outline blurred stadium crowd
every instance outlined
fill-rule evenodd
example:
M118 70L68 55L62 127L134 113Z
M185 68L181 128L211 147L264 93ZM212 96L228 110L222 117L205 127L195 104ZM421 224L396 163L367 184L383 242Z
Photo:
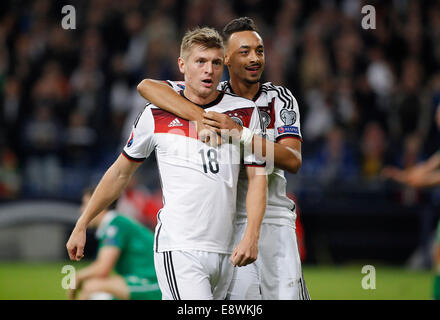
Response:
M128 136L132 120L144 104L135 87L144 78L182 80L177 68L180 40L186 30L196 26L211 26L220 29L233 18L246 15L254 19L265 41L266 67L263 80L287 86L298 100L303 134L303 165L298 175L289 179L289 191L300 194L308 191L331 192L386 192L388 184L380 178L380 171L385 165L410 166L432 154L439 146L439 135L434 121L436 109L440 102L440 2L397 0L392 1L330 0L291 1L287 0L210 0L173 0L151 1L129 0L27 1L0 1L0 200L35 197L69 199L78 199L82 188L98 180L119 153ZM61 26L63 5L73 5L76 10L76 30L64 30ZM376 29L363 30L361 9L367 3L376 8ZM153 193L158 186L154 166L144 165L142 182ZM406 194L408 202L418 195Z

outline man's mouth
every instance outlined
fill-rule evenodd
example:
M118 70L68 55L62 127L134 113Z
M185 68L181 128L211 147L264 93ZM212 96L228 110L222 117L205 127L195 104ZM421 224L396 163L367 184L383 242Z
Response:
M203 82L201 83L203 83L205 87L211 87L213 83L214 82L210 79L205 79L201 81Z
M249 66L245 67L246 70L252 72L250 73L255 73L259 71L261 67L260 65L251 65L253 66Z

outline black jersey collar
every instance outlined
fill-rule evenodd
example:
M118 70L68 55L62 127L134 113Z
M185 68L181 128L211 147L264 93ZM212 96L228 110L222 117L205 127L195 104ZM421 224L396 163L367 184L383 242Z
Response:
M252 97L252 101L254 101L254 102L258 99L261 94L262 90L262 85L259 81L259 88L257 92L253 98ZM228 82L227 80L227 87L229 87L229 89L232 94L236 94L233 90L231 85L229 80Z
M218 104L223 98L224 94L224 91L218 91L219 94L218 95L214 100L207 104L203 105L198 104L194 102L187 98L184 94L184 90L179 91L180 95L189 101L204 109L211 107Z

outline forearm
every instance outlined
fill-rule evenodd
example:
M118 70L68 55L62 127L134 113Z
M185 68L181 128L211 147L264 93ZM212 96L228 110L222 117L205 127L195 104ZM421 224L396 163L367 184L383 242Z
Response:
M101 212L120 196L121 192L127 185L133 172L125 172L120 170L116 163L107 170L95 190L86 208L78 220L76 226L78 228L87 228L88 224Z
M282 140L281 142L277 143L272 142L256 134L253 134L252 130L246 127L241 126L232 120L229 116L211 111L204 114L203 123L212 128L223 137L229 135L230 141L239 140L248 148L250 145L253 154L258 158L262 160L264 159L279 168L292 173L297 173L302 164L301 147L301 141L290 137Z
M411 170L418 173L419 174L426 174L439 168L440 166L440 154L436 151L429 159L422 163L415 166L414 168L410 169Z
M440 185L440 171L438 170L427 175L426 178L424 181L424 186L429 187L437 186Z
M260 235L260 229L266 208L267 188L267 180L266 169L258 167L247 167L248 187L246 200L247 222L246 229L242 238L238 245L234 249L230 259L231 263L235 266L241 267L253 262L257 259L258 253L258 243Z
M267 176L263 174L259 174L249 178L248 188L246 200L247 221L247 225L245 233L245 237L247 236L253 239L258 240L260 233L260 229L263 219L266 208L267 192ZM266 170L263 168L256 168L260 170Z
M137 89L140 95L158 107L175 115L184 119L192 121L202 121L204 110L182 97L177 93L168 85L161 81L149 79L144 79L138 84Z
M291 173L297 173L300 168L302 164L302 157L300 152L288 146L279 143L275 143L264 138L258 135L254 135L252 144L253 148L252 150L256 157L266 159L266 161L273 161L275 167L280 169L285 170Z
M440 185L440 170L435 170L437 171L423 173L417 171L413 171L409 174L405 174L403 175L404 183L413 187L418 188L424 188L436 186Z

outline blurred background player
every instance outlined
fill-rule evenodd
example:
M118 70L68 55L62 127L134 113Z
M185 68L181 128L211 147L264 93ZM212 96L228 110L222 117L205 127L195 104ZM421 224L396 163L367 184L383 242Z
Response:
M91 221L90 226L97 228L96 235L99 242L97 257L91 265L78 271L76 275L76 289L70 291L69 298L82 300L93 299L109 299L113 298L124 300L161 300L161 295L154 267L153 247L154 235L152 231L129 218L121 215L116 210L116 200L111 205L100 213ZM85 189L82 199L81 212L85 209L93 193L94 188Z
M267 210L264 217L259 245L260 255L256 262L248 266L236 269L229 294L229 299L310 299L302 273L300 255L295 231L296 205L286 194L286 181L282 168L296 174L302 164L301 149L300 114L296 100L287 88L274 85L270 82L262 84L260 80L265 65L263 41L252 19L246 17L233 20L225 26L223 33L226 44L225 64L228 68L231 79L220 84L221 89L254 101L259 109L264 133L273 144L267 142L267 151L273 146L275 168L269 177ZM138 89L142 96L164 109L182 117L206 125L220 134L222 129L241 131L243 123L237 113L222 114L214 112L205 113L202 109L185 101L161 83L153 80L146 79L139 84ZM246 217L245 198L247 187L246 177L241 176L237 202L237 210L238 214L236 240L240 239L246 227Z
M397 167L385 167L382 172L383 177L391 179L400 183L416 189L434 187L440 185L440 149L433 154L426 160L406 169L401 169ZM436 236L434 242L433 263L435 274L433 295L434 299L440 299L440 221L439 219ZM440 129L440 104L439 104L436 111L435 118L438 129Z

